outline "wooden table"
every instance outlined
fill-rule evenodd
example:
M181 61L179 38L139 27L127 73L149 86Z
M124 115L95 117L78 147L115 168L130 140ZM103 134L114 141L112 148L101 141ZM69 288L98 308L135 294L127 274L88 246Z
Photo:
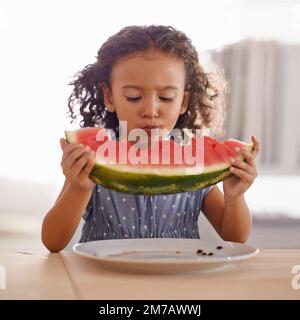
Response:
M46 252L0 252L0 265L4 266L6 271L6 289L0 289L0 299L138 299L230 299L300 299L300 289L296 290L291 285L293 276L292 271L293 265L300 265L300 249L271 249L261 251L256 257L231 264L221 271L201 272L169 275L151 274L137 274L113 271L101 268L97 261L78 256L71 252L62 252L58 254L50 254Z

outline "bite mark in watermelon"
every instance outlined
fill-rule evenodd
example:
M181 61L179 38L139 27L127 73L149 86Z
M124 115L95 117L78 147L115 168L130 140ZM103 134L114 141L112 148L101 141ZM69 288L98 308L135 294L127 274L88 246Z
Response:
M217 183L223 180L231 174L229 170L230 166L230 158L242 159L242 156L233 149L236 147L245 148L251 151L253 145L240 141L231 139L222 143L212 137L204 136L204 150L203 165L176 164L176 158L181 151L182 155L188 148L192 148L190 154L195 155L195 151L194 147L197 142L194 137L189 145L180 145L171 141L159 141L155 151L159 150L158 163L142 164L130 163L130 161L124 164L124 152L127 159L132 145L129 141L118 141L109 139L109 144L116 149L116 156L117 164L108 164L98 157L93 168L90 176L95 182L113 190L133 194L166 194L191 191L199 188L203 188ZM102 141L97 141L97 133L99 136L99 130L106 130L97 128L83 128L73 131L65 131L65 135L68 143L78 143L89 146L93 151L97 152L108 138L106 135ZM170 161L166 164L162 161L167 155L163 146L169 142L170 150L169 155ZM139 157L144 151L151 160L151 148L137 151Z

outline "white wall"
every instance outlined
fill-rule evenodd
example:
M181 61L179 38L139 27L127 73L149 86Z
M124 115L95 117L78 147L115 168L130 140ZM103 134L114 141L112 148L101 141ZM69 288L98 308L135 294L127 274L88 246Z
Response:
M73 74L87 64L93 62L97 51L103 41L124 26L132 24L170 24L186 32L191 38L199 51L220 46L226 43L238 40L244 36L271 37L294 41L300 37L300 5L293 1L205 1L188 0L184 1L162 1L154 0L150 2L134 0L128 1L36 1L32 0L22 1L2 1L0 3L0 21L1 43L0 57L1 119L0 133L3 151L5 156L1 158L0 176L28 179L32 181L57 182L60 176L59 163L60 156L58 144L58 139L63 135L63 131L69 124L65 117L67 98L70 92L67 85Z

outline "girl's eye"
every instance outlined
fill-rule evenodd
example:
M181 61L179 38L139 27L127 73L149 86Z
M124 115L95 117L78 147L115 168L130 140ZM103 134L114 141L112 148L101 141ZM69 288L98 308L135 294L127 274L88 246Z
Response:
M140 100L142 98L140 97L127 97L125 98L129 101L136 102Z
M127 100L132 102L136 102L140 100L142 98L140 97L126 97ZM173 101L173 98L161 97L159 97L162 101L166 102L170 102Z
M161 97L160 98L161 100L166 102L170 102L173 101L173 98Z

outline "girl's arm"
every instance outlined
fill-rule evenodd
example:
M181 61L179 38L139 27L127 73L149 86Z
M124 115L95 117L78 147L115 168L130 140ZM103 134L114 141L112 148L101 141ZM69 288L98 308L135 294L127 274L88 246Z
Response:
M69 181L66 179L65 179L62 189L58 197L57 198L55 203L58 201L66 189L69 184Z
M42 241L49 251L54 252L58 252L65 248L71 239L78 226L83 213L92 194L92 190L82 190L72 184L67 184L61 195L54 205L46 215L43 221L42 228Z
M67 144L65 140L61 139L61 146L63 153L61 164L66 179L63 188L54 205L46 215L43 221L41 235L42 241L49 251L53 252L57 252L63 249L68 243L72 237L78 225L91 196L95 183L88 177L94 165L94 154L84 146L78 145Z
M244 198L244 194L254 181L257 176L255 162L255 158L259 151L259 142L255 136L252 136L253 145L252 152L246 150L235 150L243 156L244 161L232 159L230 171L231 171L232 175L223 181L224 196L216 186L209 192L205 198L202 210L221 237L226 241L241 242L246 242L250 234L252 226L252 218Z
M204 199L202 210L205 215L222 239L226 241L239 242L243 243L247 241L251 231L252 223L251 215L248 208L246 203L244 197L225 200L223 195L220 191L217 186L214 186Z

